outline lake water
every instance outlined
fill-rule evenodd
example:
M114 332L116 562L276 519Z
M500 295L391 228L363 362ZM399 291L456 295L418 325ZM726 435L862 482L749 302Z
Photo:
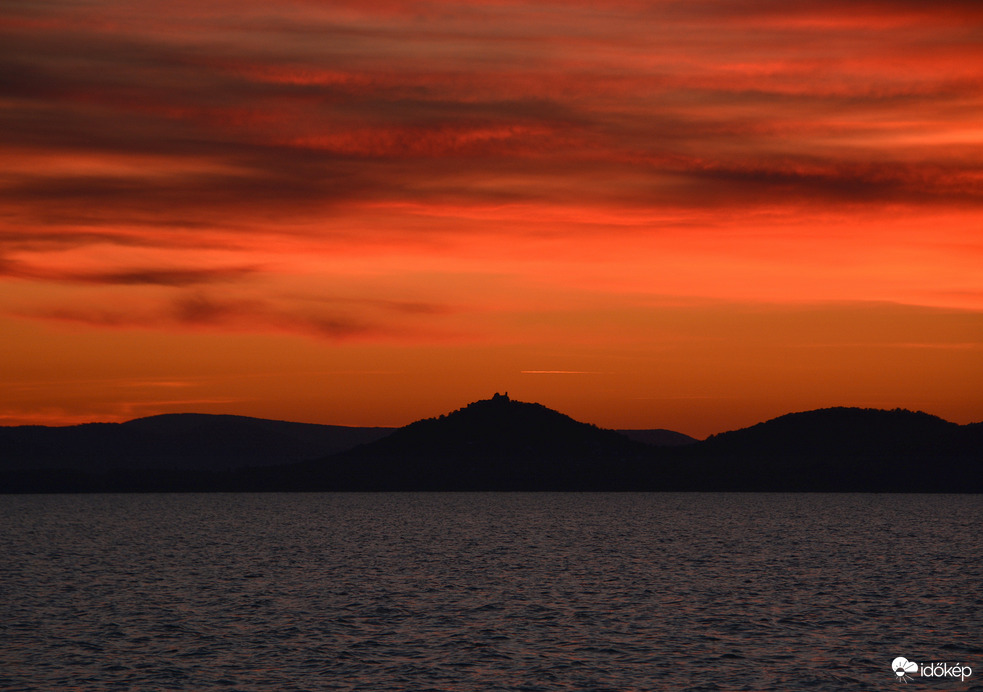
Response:
M325 494L54 495L0 497L0 689L7 690L536 690L898 690L983 690L983 496L955 495L470 493ZM890 663L900 655L918 663L943 662L972 666L973 676L896 679Z

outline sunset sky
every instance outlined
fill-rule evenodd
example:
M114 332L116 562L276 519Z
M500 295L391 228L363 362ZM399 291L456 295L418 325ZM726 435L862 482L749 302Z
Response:
M117 421L164 412L228 413L343 425L403 425L503 391L605 427L670 428L699 437L795 411L838 405L922 410L962 423L983 420L983 3L932 0L487 2L256 0L5 0L0 21L0 425Z

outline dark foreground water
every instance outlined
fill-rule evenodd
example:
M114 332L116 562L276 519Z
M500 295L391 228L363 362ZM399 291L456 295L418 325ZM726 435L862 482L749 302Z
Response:
M979 690L983 681L983 497L948 495L620 494L325 494L0 496L0 690L469 690ZM896 677L890 665L898 655L915 662L955 662L973 667L970 678Z

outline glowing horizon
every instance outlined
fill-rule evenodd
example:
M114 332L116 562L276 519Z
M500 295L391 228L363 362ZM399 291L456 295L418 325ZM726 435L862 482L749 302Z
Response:
M0 424L110 421L178 410L236 414L343 425L404 425L504 391L608 428L669 428L701 437L799 410L841 405L922 410L961 423L983 421L983 45L983 8L974 2L714 2L331 2L95 2L82 5L56 1L10 3L0 14L0 161L0 329L5 337Z

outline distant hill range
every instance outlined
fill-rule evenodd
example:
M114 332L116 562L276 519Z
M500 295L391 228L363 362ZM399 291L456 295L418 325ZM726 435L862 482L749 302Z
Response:
M55 428L38 426L0 427L0 492L191 491L478 490L983 492L983 423L958 425L924 413L850 408L836 408L791 414L741 430L719 434L702 441L667 430L615 431L576 421L543 405L513 401L506 395L497 395L441 417L421 420L399 429L312 425L233 416L179 414L149 417L120 424L93 424Z
M62 427L28 426L0 427L0 470L50 468L63 468L101 472L117 469L188 469L210 471L228 470L253 466L272 466L331 455L383 437L393 432L394 428L365 428L297 423L230 415L188 414L161 414L122 423L95 423Z
M649 445L663 447L675 447L689 445L698 442L697 439L685 434L665 429L624 429L616 431L633 440Z

